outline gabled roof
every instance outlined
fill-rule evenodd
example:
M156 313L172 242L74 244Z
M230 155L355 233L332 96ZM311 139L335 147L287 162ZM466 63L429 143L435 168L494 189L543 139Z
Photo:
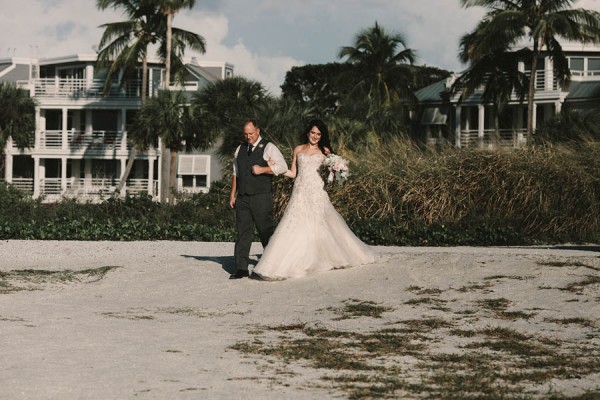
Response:
M211 83L214 83L220 80L220 77L218 77L212 74L205 68L198 65L190 64L186 64L186 67L194 74L198 77L202 77L204 78Z
M444 101L443 94L447 93L448 90L446 84L447 80L445 78L444 80L437 82L419 90L415 94L417 98L420 103L439 103Z

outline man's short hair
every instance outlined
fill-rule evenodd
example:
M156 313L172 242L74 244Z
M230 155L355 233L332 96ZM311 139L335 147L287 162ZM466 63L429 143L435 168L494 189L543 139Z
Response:
M256 119L252 118L247 118L244 122L243 126L247 125L248 124L252 124L255 128L259 128L258 121Z

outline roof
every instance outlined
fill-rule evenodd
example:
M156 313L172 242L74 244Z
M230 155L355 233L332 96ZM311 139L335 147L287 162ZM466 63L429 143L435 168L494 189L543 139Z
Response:
M566 98L567 101L579 100L596 99L600 99L600 81L586 81L582 82L572 82L569 89L569 93Z
M426 102L434 102L438 103L444 101L443 94L447 92L446 79L437 82L419 90L415 94L419 102L423 103Z
M192 72L198 76L204 78L211 83L214 83L220 80L220 77L216 76L212 74L205 68L198 65L190 64L186 64L186 67Z

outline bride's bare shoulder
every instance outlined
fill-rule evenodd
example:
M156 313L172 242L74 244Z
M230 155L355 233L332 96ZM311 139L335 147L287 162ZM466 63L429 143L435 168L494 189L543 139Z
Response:
M304 146L302 143L301 145L297 145L294 149L294 154L297 154L303 150Z

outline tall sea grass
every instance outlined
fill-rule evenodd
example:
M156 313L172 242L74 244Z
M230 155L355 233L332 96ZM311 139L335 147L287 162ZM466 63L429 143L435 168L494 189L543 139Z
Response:
M336 208L360 230L359 225L369 221L388 233L374 239L403 244L414 239L394 239L394 235L416 229L427 229L434 227L453 230L452 237L447 240L454 244L462 229L470 230L468 243L477 242L477 229L506 230L511 238L499 238L497 244L521 244L536 241L599 241L600 235L600 142L590 140L579 143L543 144L516 150L483 151L448 147L442 149L422 148L409 139L396 139L385 142L375 142L359 153L346 152L342 155L351 160L353 177L343 186L329 185L328 190ZM277 200L278 210L283 210L290 190L287 183L280 182ZM482 239L483 244L492 244L495 238Z

